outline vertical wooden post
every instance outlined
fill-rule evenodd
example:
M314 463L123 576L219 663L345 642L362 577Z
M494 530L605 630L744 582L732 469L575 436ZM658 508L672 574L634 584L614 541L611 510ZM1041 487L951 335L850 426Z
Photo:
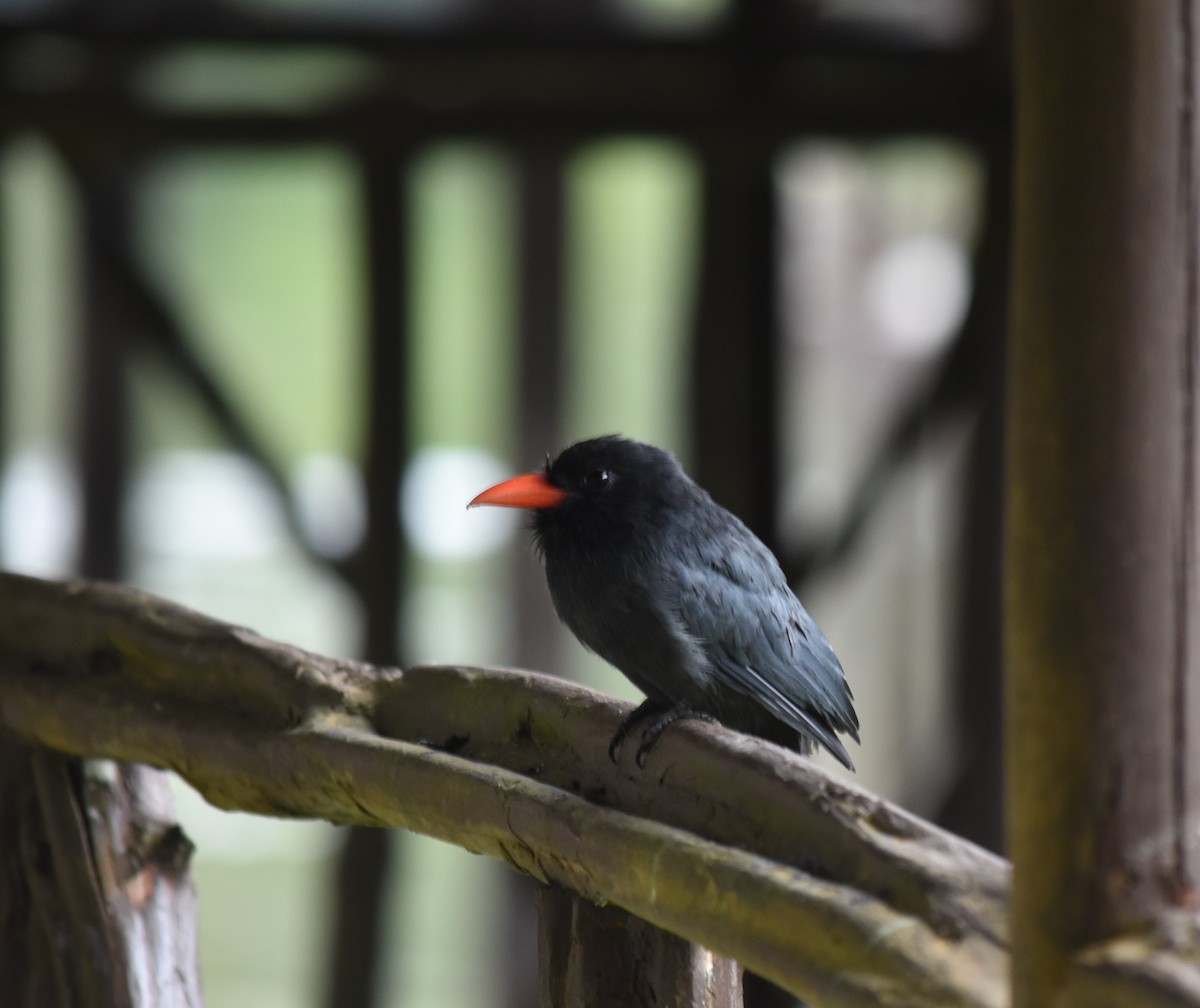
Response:
M5 953L0 958L0 984L5 1004L20 1008L54 1005L63 1008L198 1008L202 1004L198 968L195 893L188 866L193 847L174 822L173 801L165 773L140 766L127 766L105 761L81 761L0 739L0 798L5 814L0 831L0 851L5 852L0 878L0 935Z
M366 530L353 564L354 583L363 606L365 627L364 657L375 664L392 665L400 663L400 611L404 588L404 551L397 511L399 481L408 449L407 422L408 300L407 205L403 195L400 152L386 145L361 150L361 216L367 272L365 293L367 338L364 359L366 398L363 423ZM332 927L332 953L324 1003L332 1008L345 1005L367 1008L378 1003L385 902L389 875L400 870L397 846L401 841L388 831L352 826L345 834L336 867L336 906Z
M701 148L703 183L701 258L694 327L691 418L695 478L724 506L740 516L768 545L776 541L777 490L777 361L775 225L777 214L773 175L773 153L763 139L751 135L734 144L724 138Z
M1009 846L1015 865L1013 897L1014 1007L1050 1005L1061 992L1071 963L1085 947L1122 933L1152 934L1168 928L1175 911L1195 912L1200 828L1200 595L1196 586L1198 284L1195 131L1196 0L1157 0L1049 3L1027 0L1017 3L1018 140L1013 334L1010 362L1007 673Z
M734 961L708 951L645 922L615 906L600 907L557 887L543 887L538 893L541 1008L614 1008L618 1006L668 1006L672 1008L741 1008L741 969Z
M517 183L517 255L518 369L516 442L518 465L529 468L539 464L543 455L561 450L565 320L566 192L567 149L558 144L543 144L521 149L515 159ZM528 668L551 669L561 666L560 640L548 602L542 566L522 543L523 551L516 573L518 645L517 661Z
M77 427L77 462L81 475L83 510L79 571L86 577L117 579L124 573L123 520L130 456L128 357L132 324L125 300L112 281L110 248L125 244L128 230L129 192L113 171L87 165L77 170L85 216L84 313L81 352L81 406Z
M524 146L514 152L516 216L517 367L516 456L519 467L536 467L544 454L562 449L565 336L567 225L566 174L571 150L562 143L545 141ZM537 916L533 908L536 882L527 876L504 871L503 900L502 977L505 993L502 1004L510 1008L528 1008L537 998ZM534 669L561 668L563 636L549 604L542 565L523 540L518 554L513 557L516 588L517 664Z

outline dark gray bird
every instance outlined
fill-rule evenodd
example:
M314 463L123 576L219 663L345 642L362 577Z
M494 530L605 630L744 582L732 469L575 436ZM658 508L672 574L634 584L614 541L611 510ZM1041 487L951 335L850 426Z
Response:
M655 446L608 435L574 444L541 471L516 476L479 493L468 506L493 505L533 509L535 541L544 559L549 590L558 615L584 645L615 666L646 694L647 700L621 725L608 750L615 761L620 743L637 723L647 722L637 754L639 766L665 727L681 717L703 717L807 753L819 742L850 770L854 766L838 733L860 740L851 691L831 646L790 589L774 556L741 522L687 476L671 455Z

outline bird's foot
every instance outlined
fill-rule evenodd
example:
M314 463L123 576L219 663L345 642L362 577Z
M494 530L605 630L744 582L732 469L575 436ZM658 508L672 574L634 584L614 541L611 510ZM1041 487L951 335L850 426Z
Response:
M659 700L647 699L640 704L621 724L614 735L608 748L608 753L611 761L617 764L619 750L624 741L634 727L643 721L661 716L669 708Z
M609 758L616 764L620 746L633 728L642 721L652 719L642 732L641 741L635 755L635 761L639 768L644 768L647 756L667 727L675 721L683 719L697 719L715 723L716 719L710 715L694 710L684 703L667 706L658 700L646 700L623 722L609 744Z

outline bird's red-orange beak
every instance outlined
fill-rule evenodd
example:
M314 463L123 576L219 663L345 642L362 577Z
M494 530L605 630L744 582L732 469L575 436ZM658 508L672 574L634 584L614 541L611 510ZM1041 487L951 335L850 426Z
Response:
M539 472L532 472L513 477L486 489L470 501L468 508L485 505L520 508L541 509L554 507L561 503L567 496L566 492L551 484L544 474Z

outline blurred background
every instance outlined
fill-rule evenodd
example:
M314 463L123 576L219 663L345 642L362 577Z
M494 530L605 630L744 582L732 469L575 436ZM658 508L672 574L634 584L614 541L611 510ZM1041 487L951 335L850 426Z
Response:
M999 664L1000 400L1008 239L1010 88L1005 0L580 0L179 0L0 0L0 565L30 574L116 578L309 649L388 663L490 663L544 668L635 700L633 688L559 629L519 515L463 509L477 490L581 438L614 431L661 444L769 543L840 656L857 698L865 745L854 753L861 783L994 849L1000 842ZM344 1006L523 1008L537 999L531 887L503 867L423 838L219 813L179 784L180 820L196 844L205 996L210 1008ZM748 1006L789 1003L752 983Z

